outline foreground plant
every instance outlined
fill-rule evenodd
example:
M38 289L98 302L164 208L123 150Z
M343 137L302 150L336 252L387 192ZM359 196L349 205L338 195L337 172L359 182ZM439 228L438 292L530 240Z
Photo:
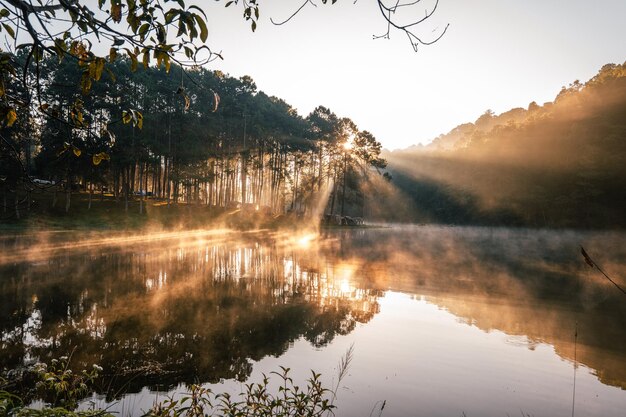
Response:
M80 372L74 372L69 368L70 357L64 356L58 359L53 359L50 364L38 363L29 370L37 378L36 390L39 397L49 404L41 409L34 409L26 406L22 397L8 391L9 381L0 377L0 416L14 417L23 417L27 416L38 417L55 417L59 416L76 417L87 417L94 416L107 417L111 415L104 410L97 410L75 411L78 406L79 400L93 391L93 385L102 370L100 366L94 364L91 369L85 369Z
M269 377L264 374L261 382L245 384L245 389L237 395L226 393L214 393L211 389L196 385L190 385L190 392L178 399L170 398L157 403L146 413L144 417L268 417L275 416L312 417L333 416L335 407L334 402L339 384L346 374L352 358L353 350L352 345L339 363L338 376L334 389L325 388L321 381L321 375L313 371L303 387L296 385L290 375L290 368L280 367L280 372L271 372ZM34 409L25 405L21 397L8 391L9 384L7 380L0 378L0 417L113 417L107 410L99 409L76 411L80 400L94 390L94 383L103 369L97 365L88 370L74 373L69 367L70 358L63 357L51 361L50 365L38 364L31 369L38 377L37 389L39 396L49 404L41 409Z
M192 385L189 394L177 400L171 398L155 405L146 415L150 417L170 417L239 416L262 417L278 416L319 417L326 415L332 415L335 407L332 403L334 393L330 389L324 388L320 380L320 375L312 371L312 376L308 379L304 388L300 388L289 375L290 368L281 367L281 372L272 372L279 380L278 392L275 394L273 389L270 389L271 382L269 377L264 375L262 382L245 384L245 391L236 396L232 396L227 393L215 393L198 385Z

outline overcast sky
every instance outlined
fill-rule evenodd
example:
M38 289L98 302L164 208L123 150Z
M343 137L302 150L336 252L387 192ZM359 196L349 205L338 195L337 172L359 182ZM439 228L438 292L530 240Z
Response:
M210 29L209 45L223 52L225 60L209 65L235 76L251 75L261 90L285 99L304 116L321 103L340 115L352 118L361 129L370 131L389 149L403 148L418 143L426 143L460 123L474 120L488 108L500 113L514 107L526 107L531 101L550 102L562 87L577 79L585 82L605 63L623 63L626 59L626 1L530 0L441 0L437 11L421 29L426 38L450 23L448 31L440 41L415 53L402 33L392 32L390 40L373 40L371 36L385 31L385 25L374 0L340 0L334 5L308 6L290 22L282 26L271 25L269 18L281 19L297 8L302 0L261 1L261 19L256 33L252 33L237 7L223 8L224 3L202 2L209 15Z

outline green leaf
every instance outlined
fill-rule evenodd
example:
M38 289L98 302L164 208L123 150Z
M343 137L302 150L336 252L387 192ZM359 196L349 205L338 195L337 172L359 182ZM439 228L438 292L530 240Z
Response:
M206 20L207 16L203 9L202 9L199 7L194 5L190 5L188 9L190 12L193 9L199 10L198 11Z
M200 38L202 42L206 42L208 37L208 29L206 23L199 15L195 15L195 19L199 28L200 28Z
M139 27L138 34L143 37L145 37L145 35L150 27L150 24L148 23L144 23Z
M13 28L7 24L6 23L2 23L2 25L7 32L11 38L15 39L15 33Z

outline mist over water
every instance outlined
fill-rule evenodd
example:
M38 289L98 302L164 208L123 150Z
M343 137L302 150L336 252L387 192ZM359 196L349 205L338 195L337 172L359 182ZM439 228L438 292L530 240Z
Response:
M585 264L579 252L579 244L621 285L626 286L626 234L615 232L589 232L470 227L404 226L305 233L256 231L245 233L222 230L178 232L112 237L102 232L85 236L69 233L4 236L0 241L0 368L6 371L74 352L71 365L79 369L98 362L112 381L95 398L101 405L113 400L115 410L137 416L151 405L158 391L185 392L185 384L197 382L215 384L215 389L237 391L240 383L283 366L292 367L296 379L303 382L312 368L331 384L339 357L354 342L355 360L339 394L337 415L368 415L378 400L388 402L383 415L514 415L521 410L532 415L570 415L574 366L574 333L577 328L577 415L620 416L626 406L626 302L612 284Z

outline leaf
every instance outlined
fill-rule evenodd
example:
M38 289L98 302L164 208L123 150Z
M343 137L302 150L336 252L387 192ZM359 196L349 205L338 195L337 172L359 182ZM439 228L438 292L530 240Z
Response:
M92 83L90 75L89 69L88 69L84 71L82 75L80 84L82 92L83 95L87 95L91 89Z
M164 60L166 73L169 73L171 66L171 60L169 56L169 55L164 58Z
M119 23L121 20L122 14L122 10L121 3L114 0L112 2L110 13L112 18L114 22Z
M138 34L143 37L144 39L145 35L150 27L149 23L145 23L139 27Z
M105 152L99 152L101 153L94 154L92 157L92 161L95 166L97 166L104 160L110 160L110 156Z
M80 157L80 156L82 152L80 149L74 146L72 146L72 150L73 152L76 157Z
M142 129L143 125L143 116L140 112L136 111L134 111L135 115L136 124L139 129Z
M95 61L95 73L94 80L99 81L100 79L105 66L105 59L103 58L97 58Z
M11 127L15 122L17 119L17 115L14 109L10 109L7 114L6 117L7 123L7 127Z
M131 71L134 72L137 70L138 62L137 57L134 53L128 52L128 54L131 60Z
M116 60L118 54L118 50L115 48L110 48L109 57L109 62L112 63Z
M170 9L169 11L165 13L165 23L169 25L174 19L178 11L174 9Z
M166 43L166 31L163 25L159 24L157 28L157 38L159 42L160 43L162 44Z
M206 23L199 15L195 15L195 19L200 29L200 38L202 42L206 42L208 37L208 31Z
M2 23L2 25L4 28L8 33L11 37L11 38L15 39L15 33L13 28L7 24L6 23Z

